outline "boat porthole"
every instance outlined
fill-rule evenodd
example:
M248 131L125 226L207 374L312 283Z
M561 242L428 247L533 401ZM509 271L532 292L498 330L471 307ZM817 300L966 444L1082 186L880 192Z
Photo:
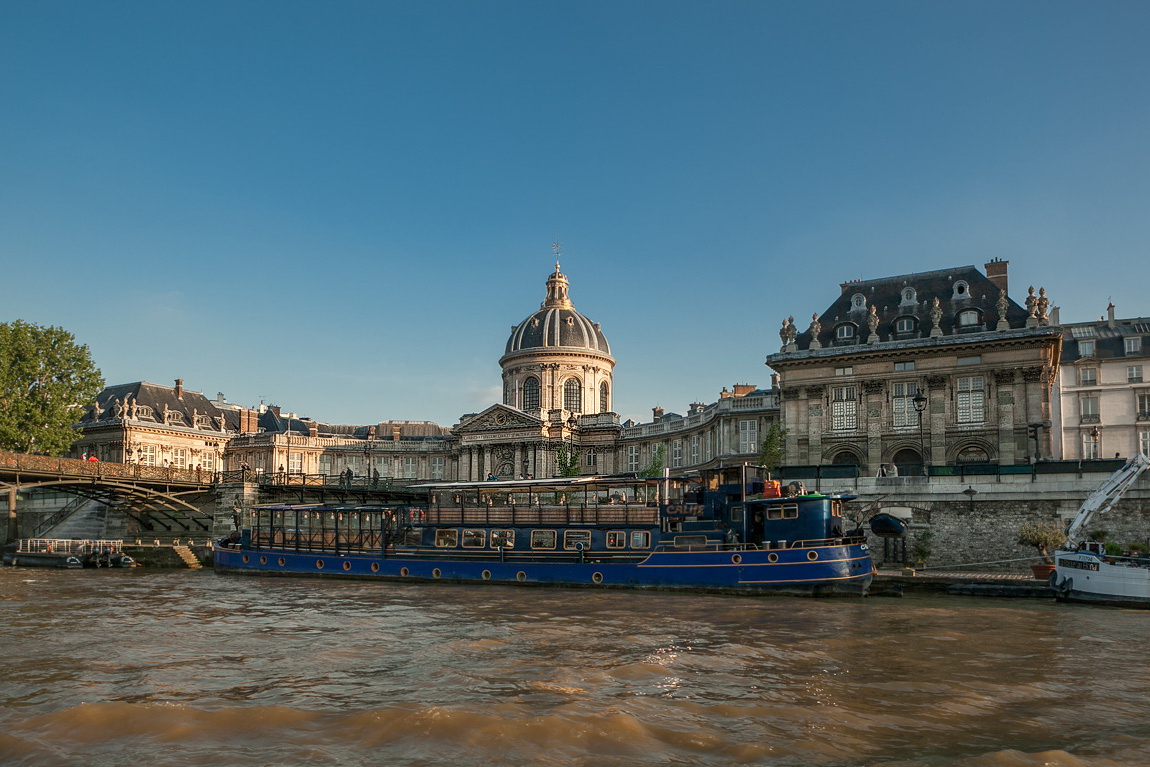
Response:
M316 560L316 565L317 569L322 569L324 568L324 564L323 560Z
M734 554L730 557L733 564L739 564L742 562L742 558L740 554Z
M813 561L818 560L818 553L815 551L811 551L807 553L808 560Z
M245 554L242 557L242 562L246 564L249 563L249 555Z
M404 567L400 569L400 573L401 577L408 577L409 575L409 569L406 567Z
M432 570L432 574L433 578L439 579L441 577L442 573L440 569L436 568Z
M284 558L280 557L277 561L278 565L281 567L285 566L286 562Z
M775 553L770 553L767 558L768 562L772 563L776 563L778 560L778 555Z
M516 580L519 582L525 582L527 578L527 574L523 571L519 571L516 575Z
M267 560L266 556L261 556L259 560L259 561L261 565L265 565L267 564Z
M351 567L351 562L349 561L344 561L342 565L344 571L350 571Z
M601 584L603 580L603 575L599 572L595 572L592 576L592 581L596 584Z
M372 572L378 572L380 568L380 567L378 563L373 563L372 562L371 567Z
M485 580L490 580L491 578L491 572L488 570L483 570L481 574L482 579Z

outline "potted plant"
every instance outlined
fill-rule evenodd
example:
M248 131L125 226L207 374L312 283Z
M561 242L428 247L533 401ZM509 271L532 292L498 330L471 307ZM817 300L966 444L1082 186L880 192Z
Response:
M1036 579L1046 581L1054 570L1054 561L1050 552L1066 542L1066 534L1061 524L1053 522L1025 523L1019 529L1018 544L1033 546L1044 560L1042 564L1030 565Z

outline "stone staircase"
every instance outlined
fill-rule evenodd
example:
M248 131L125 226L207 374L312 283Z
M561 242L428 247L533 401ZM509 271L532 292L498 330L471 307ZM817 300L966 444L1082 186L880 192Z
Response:
M108 538L107 521L107 507L101 504L82 499L89 505L76 508L66 508L62 519L49 529L39 533L36 537L83 540L92 540Z
M172 548L185 563L189 569L197 570L202 568L202 564L189 547L185 545L173 545Z

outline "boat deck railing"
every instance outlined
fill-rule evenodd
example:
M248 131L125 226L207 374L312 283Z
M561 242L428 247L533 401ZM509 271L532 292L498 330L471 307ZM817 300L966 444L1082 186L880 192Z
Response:
M17 546L17 553L39 553L82 554L106 551L123 551L123 540L96 540L32 538L19 540Z
M637 503L627 504L516 505L452 507L434 506L426 510L425 524L444 525L520 526L525 525L595 525L654 526L659 524L659 511L657 507Z

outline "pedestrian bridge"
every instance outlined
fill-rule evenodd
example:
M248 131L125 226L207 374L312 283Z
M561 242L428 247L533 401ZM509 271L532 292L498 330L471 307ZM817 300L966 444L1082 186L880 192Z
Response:
M55 490L100 503L126 515L135 522L141 532L210 532L213 525L213 515L202 508L212 504L214 485L220 477L209 471L91 461L15 453L0 452L0 492L6 492L9 517L15 517L17 493L38 489ZM68 515L74 507L70 504L39 525L48 530Z

